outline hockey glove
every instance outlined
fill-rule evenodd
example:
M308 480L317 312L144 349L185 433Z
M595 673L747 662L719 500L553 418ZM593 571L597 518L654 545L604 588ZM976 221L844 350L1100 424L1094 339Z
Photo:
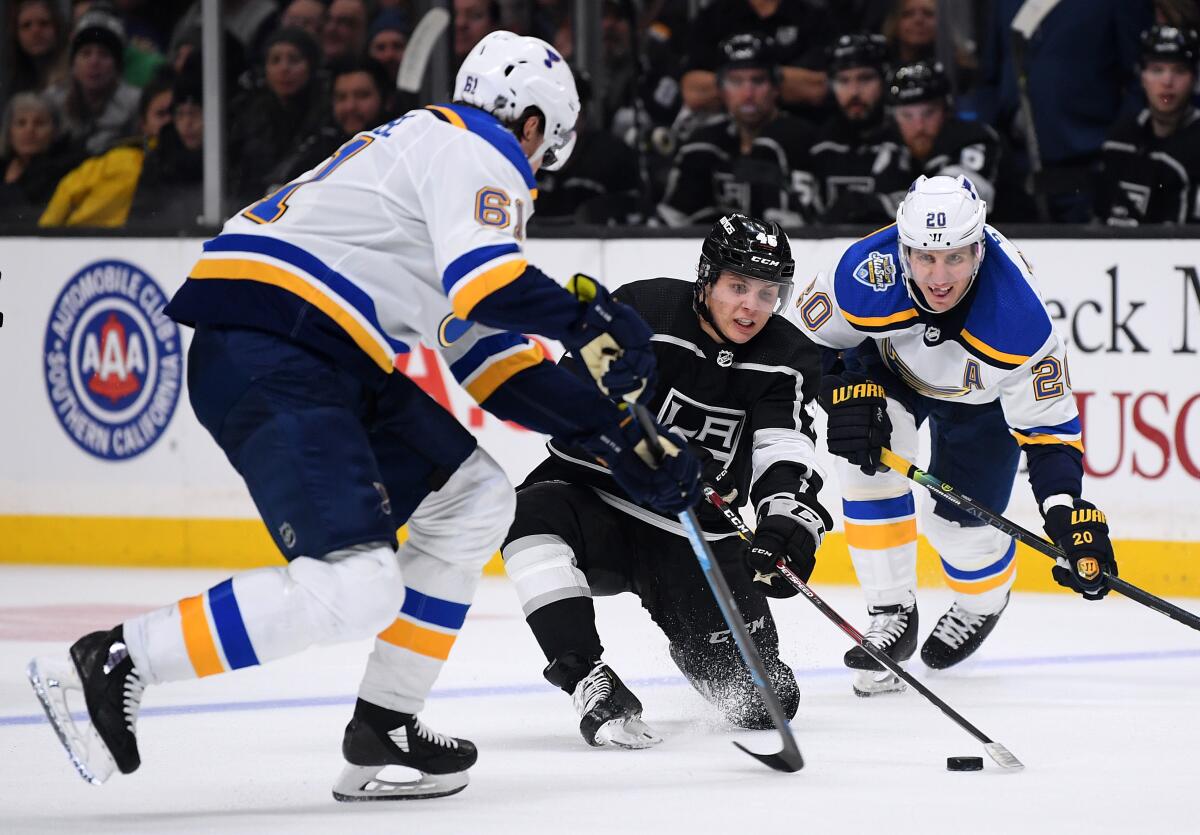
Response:
M882 386L869 381L855 384L846 382L840 377L830 375L823 377L820 402L827 414L827 443L830 452L857 466L869 476L887 470L881 463L882 448L890 444L892 425L887 413L886 394Z
M746 554L746 561L754 573L754 582L762 584L760 590L769 597L784 598L794 596L799 591L776 570L776 563L781 560L806 583L815 569L815 553L832 521L825 510L818 505L815 509L799 502L793 497L778 495L768 499L760 507L757 529Z
M688 441L688 448L701 464L701 477L703 484L712 487L724 503L732 503L736 500L738 493L735 476L726 468L726 464L717 459L710 450L694 441Z
M563 343L582 360L604 394L610 396L625 396L645 401L653 393L656 363L650 340L653 332L633 308L613 299L607 290L594 279L582 274L576 274L566 283L566 289L587 306L579 323L574 327L571 337Z
M1057 565L1051 570L1056 583L1079 593L1087 600L1099 600L1109 592L1104 573L1119 576L1105 515L1089 502L1076 497L1073 507L1062 505L1051 506L1044 514L1046 532L1065 554L1066 559L1058 559Z
M656 459L648 439L635 418L624 408L621 422L599 433L583 443L583 447L607 466L622 489L637 503L649 506L663 513L675 515L695 505L701 496L700 464L688 450L686 442L657 423L659 438L664 454L661 461Z

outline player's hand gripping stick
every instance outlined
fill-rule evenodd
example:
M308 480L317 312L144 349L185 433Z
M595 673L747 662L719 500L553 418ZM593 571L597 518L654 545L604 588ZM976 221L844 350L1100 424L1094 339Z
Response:
M1056 561L1071 565L1071 560L1060 548L983 506L940 479L919 469L901 456L884 447L882 451L882 464L928 489L935 499L952 505L1001 531ZM1116 573L1101 569L1101 573L1108 588L1194 629L1200 631L1200 617L1160 598L1118 577Z
M775 754L757 754L734 741L735 746L772 768L783 772L795 772L803 768L804 761L777 697L770 686L763 662L749 634L726 581L708 544L704 539L694 510L690 506L678 514L679 522L683 525L701 568L759 694L782 738L783 750ZM630 405L648 438L651 449L659 456L663 454L654 420L646 408L638 402ZM681 485L681 493L686 494L693 489L693 485Z
M777 561L774 567L776 571L810 601L814 606L879 663L888 669L938 708L948 717L982 743L988 755L1000 766L1007 769L1023 769L1023 765L1005 746L992 740L906 671L889 656L865 640L862 634L824 601L781 559ZM728 506L712 488L706 485L703 489L706 499L717 508L744 541L749 542L753 539L754 533L738 513Z

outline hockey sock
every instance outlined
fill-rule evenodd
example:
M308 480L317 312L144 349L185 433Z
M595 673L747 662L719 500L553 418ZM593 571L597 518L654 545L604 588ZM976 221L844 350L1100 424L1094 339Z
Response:
M884 606L910 602L916 586L917 535L914 498L910 490L904 488L901 494L889 497L860 500L843 500L846 541L857 576L869 606Z

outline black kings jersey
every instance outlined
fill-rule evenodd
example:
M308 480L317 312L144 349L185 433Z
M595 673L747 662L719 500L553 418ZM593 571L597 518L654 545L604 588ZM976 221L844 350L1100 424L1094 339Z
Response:
M820 350L794 325L782 316L772 316L759 334L743 345L717 343L702 330L692 306L693 283L669 278L658 278L629 283L613 293L617 299L634 307L651 326L658 371L657 389L647 406L659 420L693 443L704 447L733 474L738 492L735 504L741 504L749 497L754 503L781 492L796 495L805 479L819 490L821 473L816 462L813 420L820 377ZM678 521L635 504L617 485L608 471L586 452L552 442L547 446L551 455L530 474L525 483L556 480L593 486L605 502L660 528L683 534ZM703 502L698 510L704 529L713 539L731 535L729 525L719 513ZM576 366L570 356L562 362Z
M1112 225L1136 225L1140 223L1200 223L1200 112L1193 110L1171 136L1160 138L1153 133L1149 110L1144 109L1137 115L1117 123L1101 148L1104 171L1095 210L1100 219Z

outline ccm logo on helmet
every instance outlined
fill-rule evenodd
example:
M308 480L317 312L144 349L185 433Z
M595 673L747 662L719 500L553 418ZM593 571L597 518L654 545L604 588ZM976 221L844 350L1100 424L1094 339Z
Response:
M780 261L766 258L755 255L752 255L750 260L753 262L761 263L772 267L780 265Z

